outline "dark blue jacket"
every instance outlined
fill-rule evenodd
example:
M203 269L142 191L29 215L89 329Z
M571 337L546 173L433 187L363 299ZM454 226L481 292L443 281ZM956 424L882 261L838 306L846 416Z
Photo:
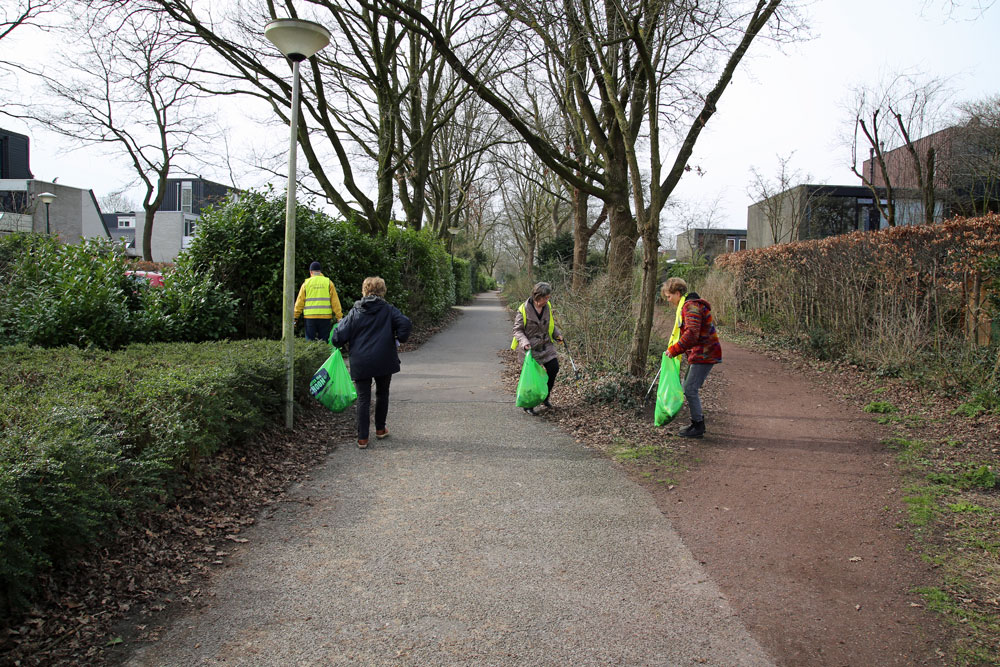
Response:
M396 308L378 296L368 296L357 302L331 333L330 344L339 346L350 343L350 373L353 380L361 380L393 374L400 371L400 364L396 346L397 339L400 343L407 341L412 328L411 321Z

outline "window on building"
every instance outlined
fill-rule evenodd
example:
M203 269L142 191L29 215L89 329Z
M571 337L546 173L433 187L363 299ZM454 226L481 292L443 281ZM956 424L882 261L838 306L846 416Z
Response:
M734 252L746 249L746 239L741 237L727 237L726 244L726 252Z
M186 218L184 224L184 236L193 236L195 233L197 219L193 218Z
M181 211L188 213L192 213L192 192L193 194L192 186L192 182L186 181L181 183Z
M125 217L123 216L118 218L118 228L121 229L126 228L131 229L135 227L135 217Z

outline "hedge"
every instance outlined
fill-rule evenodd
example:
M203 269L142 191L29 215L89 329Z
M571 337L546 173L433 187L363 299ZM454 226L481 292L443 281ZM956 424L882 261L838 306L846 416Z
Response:
M818 240L790 243L723 255L715 260L715 270L727 274L731 302L738 318L767 332L804 337L815 347L835 352L850 350L863 357L882 347L899 350L899 355L916 350L954 346L971 337L971 321L987 321L990 314L985 306L1000 290L1000 267L994 261L1000 253L1000 214L981 218L952 220L941 224L899 227L873 232L857 232Z
M83 548L99 543L118 522L132 520L138 510L165 502L179 483L199 470L199 463L221 448L283 422L284 361L279 341L248 340L236 342L134 345L117 352L71 348L43 349L21 345L2 348L6 362L0 367L0 390L5 395L0 407L0 617L29 600L35 573L64 562ZM309 401L308 382L329 353L326 345L300 341L295 348L295 394L300 401Z
M336 220L299 203L296 214L295 291L307 277L310 262L320 261L324 273L335 283L344 313L361 297L360 290L364 277L380 275L387 283L387 299L418 324L431 324L456 303L454 277L449 267L450 259L441 241L425 231L402 230L393 226L385 236L370 237L348 221ZM198 232L186 252L193 269L209 274L238 299L237 337L280 337L284 255L285 197L272 191L244 193L204 212L200 218Z
M205 274L183 261L167 270L164 288L151 288L144 282L131 277L125 272L133 267L121 248L105 241L89 240L77 245L61 244L53 236L20 233L0 236L0 344L22 343L52 347L64 345L93 346L113 349L135 342L216 340L234 333L235 299Z

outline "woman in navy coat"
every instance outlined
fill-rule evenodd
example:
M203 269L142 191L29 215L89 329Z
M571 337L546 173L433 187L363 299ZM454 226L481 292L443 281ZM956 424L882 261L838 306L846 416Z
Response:
M368 277L363 281L361 298L331 333L330 344L336 346L350 345L350 373L357 390L358 447L363 449L368 447L370 428L371 385L374 378L376 389L375 414L376 438L381 439L390 435L386 426L389 398L389 388L392 374L399 372L400 364L397 347L408 339L412 328L411 321L395 307L385 301L386 287L385 281L379 277Z

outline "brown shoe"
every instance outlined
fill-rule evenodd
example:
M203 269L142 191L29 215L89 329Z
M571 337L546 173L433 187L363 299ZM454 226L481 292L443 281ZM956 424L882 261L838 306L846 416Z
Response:
M376 430L375 434L377 439L381 439L385 438L389 436L389 432L388 429L379 429L381 430Z
M367 448L369 440L367 438L365 439L358 439L357 444L358 444L358 448L363 449Z

